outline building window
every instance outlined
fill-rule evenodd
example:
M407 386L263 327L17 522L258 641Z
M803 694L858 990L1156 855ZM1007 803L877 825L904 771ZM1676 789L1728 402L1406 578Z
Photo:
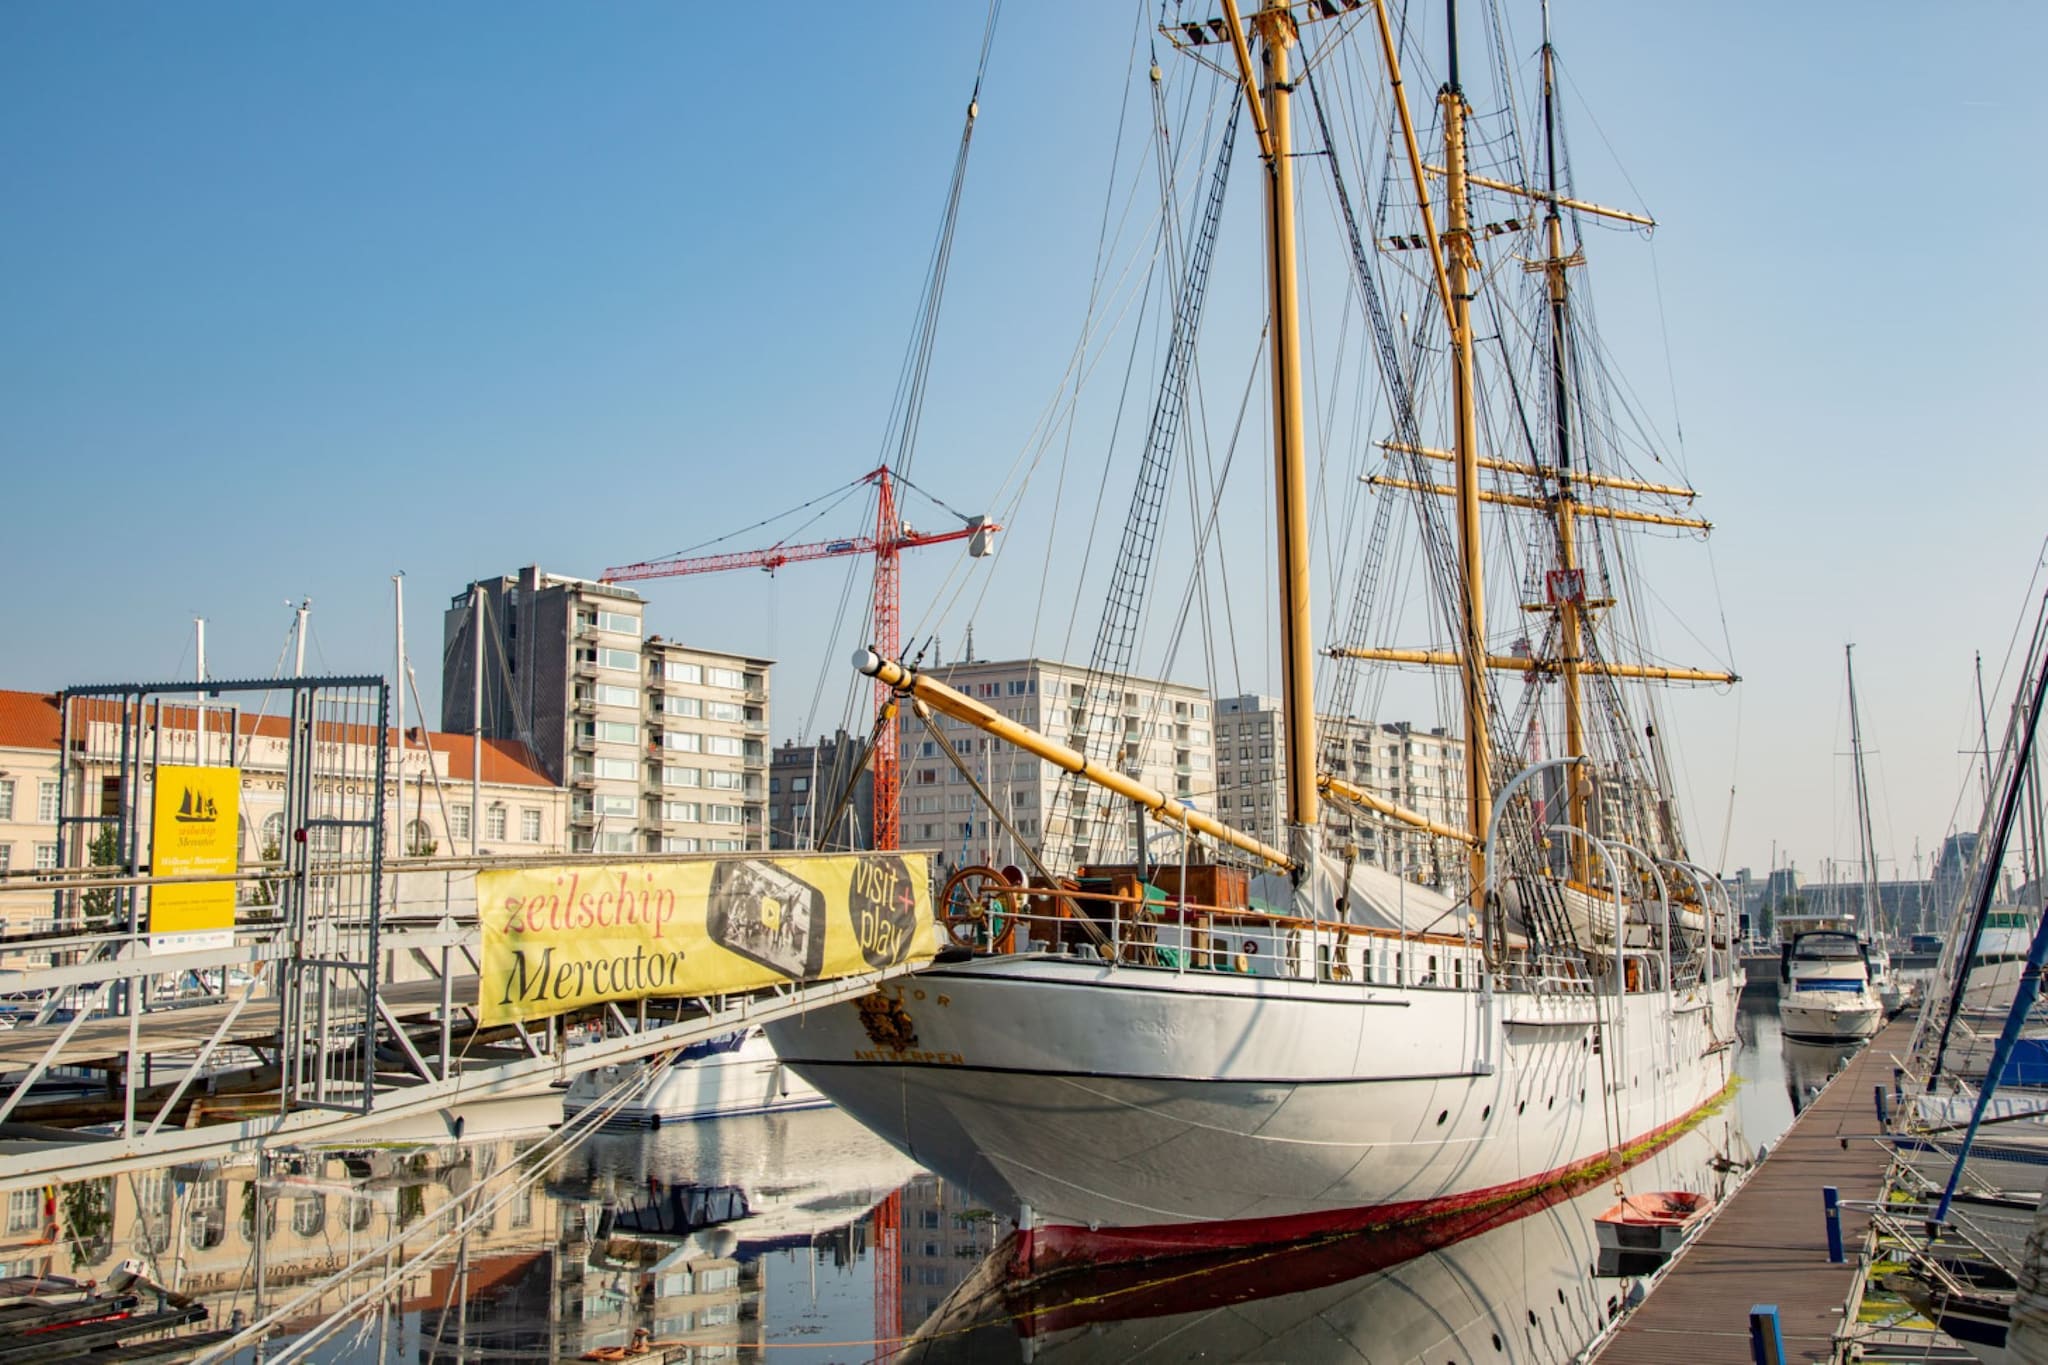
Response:
M668 821L694 823L699 821L701 817L699 804L694 802L671 801L663 803L663 819Z
M0 820L14 820L14 803L15 785L13 779L0 779Z
M702 771L693 767L663 767L662 774L663 785L668 786L696 788L702 785Z
M742 808L736 805L712 804L705 808L707 822L712 823L736 824L742 821Z
M690 753L703 752L703 736L692 732L670 731L663 734L663 746L669 750Z
M595 776L602 779L631 781L638 777L636 760L623 758L599 758L594 761L593 769Z
M731 736L713 736L704 736L704 752L715 755L731 757L739 757L742 752L742 746L739 738Z
M691 684L701 684L703 680L702 670L699 665L676 662L666 662L663 667L663 676L667 681Z
M700 840L692 837L665 836L662 840L662 851L669 853L696 853L701 851Z
M293 1199L291 1222L292 1231L301 1238L310 1238L319 1235L325 1226L325 1195L310 1196Z
M40 1187L11 1191L8 1197L7 1228L9 1234L40 1230L43 1211L43 1192Z
M11 870L13 849L11 844L0 844L0 874Z
M535 808L523 808L521 812L521 841L532 843L540 842L542 838L542 810Z
M46 870L55 869L58 865L58 846L54 843L39 843L35 845L34 866L35 870Z
M601 668L637 673L639 665L639 655L634 651L610 648L599 648L597 652L597 662Z
M705 671L706 682L711 686L734 689L741 689L744 685L744 679L739 671L727 668L711 667Z
M799 775L792 779L791 789L793 793L803 793L809 790L809 778L805 775Z
M465 804L455 804L449 808L449 827L451 840L466 840L470 837L471 807Z
M595 722L594 732L597 739L609 743L637 744L639 737L639 727L632 722L602 721Z
M596 808L599 813L609 817L616 816L630 819L635 816L637 809L636 799L630 795L612 794L604 794L597 797Z
M700 718L703 713L703 703L699 698L680 696L664 696L661 708L664 714L685 718Z
M497 841L505 840L507 831L507 810L502 804L494 803L487 808L486 814L485 837Z
M622 832L606 832L600 836L598 851L609 853L629 853L635 851L634 834L630 831Z
M705 705L705 714L708 719L726 722L741 722L744 717L744 709L737 703L714 701L707 701Z
M741 789L741 775L733 772L712 770L708 773L706 785L712 789L737 791Z
M597 614L596 625L602 630L638 636L641 622L630 614L601 610Z
M419 857L431 856L435 849L435 845L430 828L423 819L415 819L408 822L406 839L407 845L406 852L408 856Z
M599 684L595 690L595 698L598 703L610 706L637 707L639 703L639 693L636 688L610 684Z
M39 822L50 823L56 822L59 816L60 787L57 781L40 781L38 785L38 795L37 818Z

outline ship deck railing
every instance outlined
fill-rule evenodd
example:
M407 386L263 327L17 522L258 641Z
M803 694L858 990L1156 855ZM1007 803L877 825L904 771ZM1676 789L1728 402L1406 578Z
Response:
M1271 977L1378 988L1476 990L1486 986L1517 993L1581 996L1611 992L1612 976L1580 953L1537 950L1521 935L1512 937L1506 961L1489 968L1478 936L1305 918L1254 907L1159 896L1157 889L1133 892L1022 885L996 880L941 900L941 926L952 946L979 956L1039 955L1090 958L1121 968ZM1629 994L1663 993L1667 990L1661 949L1627 950ZM1674 963L1672 986L1680 995L1696 989L1705 978L1703 960L1692 954L1682 973Z

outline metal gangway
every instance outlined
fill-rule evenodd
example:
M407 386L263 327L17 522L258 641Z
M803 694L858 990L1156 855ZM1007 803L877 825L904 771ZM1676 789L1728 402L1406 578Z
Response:
M385 682L375 678L294 678L242 683L127 685L62 693L60 866L0 874L0 1009L13 1027L0 1028L0 1192L216 1156L247 1146L372 1139L402 1130L459 1139L469 1118L497 1104L545 1094L582 1071L649 1056L863 995L919 966L911 962L827 980L792 980L746 993L616 999L531 1021L487 1023L480 1008L479 872L600 860L591 856L387 858ZM284 770L287 839L272 859L202 873L167 871L144 844L155 789L199 767L235 768L236 745L267 728L288 748ZM228 888L232 921L196 932L163 933L194 887ZM241 704L258 694L281 699L267 725L250 725ZM632 854L633 864L699 861L694 855Z

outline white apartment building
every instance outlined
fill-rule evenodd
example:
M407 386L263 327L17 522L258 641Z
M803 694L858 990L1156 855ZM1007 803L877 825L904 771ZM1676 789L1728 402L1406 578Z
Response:
M1463 744L1440 728L1421 730L1407 723L1375 723L1351 718L1321 717L1318 747L1333 774L1434 820L1456 826L1464 824ZM1285 846L1285 727L1278 699L1257 693L1217 700L1215 725L1219 814L1232 825L1276 847ZM1462 865L1454 850L1419 829L1325 801L1322 820L1326 850L1340 855L1347 844L1356 848L1358 860L1425 883L1458 876Z
M479 592L483 599L482 730L486 736L520 739L529 744L550 776L570 789L570 848L579 852L730 852L765 849L769 660L689 646L644 633L644 599L630 589L527 567L518 574L476 581L452 599L444 617L443 729L465 732L477 723L473 620Z
M1029 865L975 791L976 783L1004 812L1018 839L1027 840L1054 869L1132 861L1136 824L1130 804L947 716L932 714L941 736L937 738L905 707L900 724L901 768L900 846L932 853L945 868L977 863ZM1107 750L1111 765L1206 812L1214 809L1216 791L1210 698L1198 687L1133 676L1115 689L1091 678L1086 667L1036 659L965 662L928 669L931 676L1055 740L1099 759ZM1088 735L1093 727L1105 727L1108 735L1091 749ZM958 765L939 746L948 745Z

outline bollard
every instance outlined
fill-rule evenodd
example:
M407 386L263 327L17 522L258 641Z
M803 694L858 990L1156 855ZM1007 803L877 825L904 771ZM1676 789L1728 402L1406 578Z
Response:
M1753 1305L1749 1312L1749 1333L1753 1365L1784 1365L1785 1357L1777 1305Z
M1889 1125L1889 1115L1885 1090L1882 1084L1874 1087L1875 1106L1877 1119L1880 1127L1888 1129Z
M1839 1264L1845 1261L1838 1191L1836 1187L1823 1187L1823 1194L1826 1222L1829 1262Z

